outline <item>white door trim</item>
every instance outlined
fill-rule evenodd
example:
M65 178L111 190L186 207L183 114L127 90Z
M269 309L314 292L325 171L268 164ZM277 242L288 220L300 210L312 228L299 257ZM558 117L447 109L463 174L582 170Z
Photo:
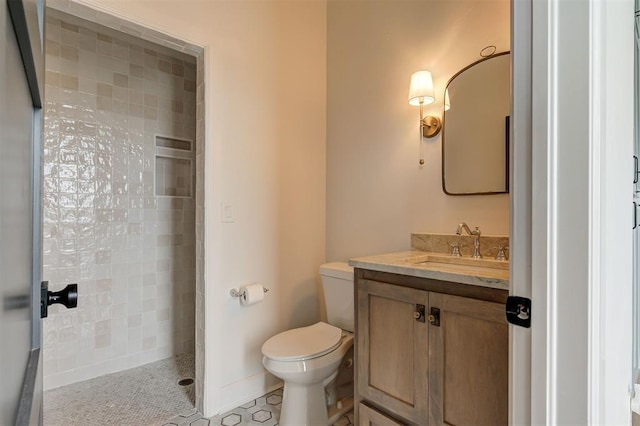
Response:
M549 125L550 93L549 57L550 3L546 1L512 0L513 101L512 105L513 123L511 215L510 219L511 237L511 294L532 298L532 327L528 330L514 326L510 326L510 425L549 424L551 403L551 346L548 322L548 306L551 301L549 285L550 281L549 212L550 176L549 151L550 129Z
M531 120L532 104L531 100L532 20L532 1L513 1L511 11L512 91L511 143L510 150L512 154L510 172L510 294L518 296L531 298L531 213L532 209L531 198L531 141L532 133ZM531 353L532 329L510 326L509 338L510 352L509 378L510 382L509 425L525 425L531 423ZM533 306L537 316L537 301Z
M528 343L523 331L512 328L510 424L630 424L628 389L631 377L631 302L632 260L630 216L632 196L633 80L633 0L545 1L513 0L514 86L514 141L523 145L515 149L512 203L512 293L526 296L528 278L532 297L532 319L530 355L513 346ZM527 117L526 109L518 109L520 84L526 84L523 68L527 59L517 55L527 37L517 38L521 32L528 34L525 20L528 7L531 19L531 91L530 140L523 136L518 140L518 118ZM530 243L530 276L518 268L526 267L527 243ZM530 165L531 185L527 185L527 170L519 170L527 160ZM524 372L515 372L517 365L526 369L528 360L531 366L529 380ZM526 393L530 391L530 407L526 407Z
M549 47L547 43L550 29L549 2L532 1L531 70L532 100L531 123L531 154L530 158L532 179L531 198L531 274L532 316L531 369L531 424L548 424L548 414L551 395L549 387L549 365L548 316L550 298L548 287L549 280L548 261L548 198L549 186L547 142L550 138L548 121L549 107Z
M590 1L590 130L589 145L590 149L589 256L589 385L588 390L589 424L630 425L629 395L628 391L632 376L632 284L633 252L632 245L631 216L633 196L632 171L633 135L634 6L632 0L596 1Z
M590 425L601 418L601 376L602 370L597 356L592 356L600 353L602 333L600 304L602 295L601 290L601 267L602 257L599 248L602 242L601 236L602 228L601 224L602 216L601 206L602 198L602 178L601 169L603 165L602 152L603 127L598 117L602 116L604 106L602 88L605 83L603 71L599 65L601 61L603 29L602 12L602 3L591 3L591 29L589 42L592 48L589 72L592 77L590 87L590 136L589 140L590 162L589 191L590 195L589 216L589 310L590 319L589 330L589 386L588 391L589 411L588 416Z

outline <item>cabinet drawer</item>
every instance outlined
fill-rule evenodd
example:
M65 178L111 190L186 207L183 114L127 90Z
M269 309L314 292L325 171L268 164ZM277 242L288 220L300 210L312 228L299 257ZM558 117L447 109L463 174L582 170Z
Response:
M404 426L404 424L400 423L393 419L381 413L374 409L367 406L360 402L358 409L359 415L359 426Z

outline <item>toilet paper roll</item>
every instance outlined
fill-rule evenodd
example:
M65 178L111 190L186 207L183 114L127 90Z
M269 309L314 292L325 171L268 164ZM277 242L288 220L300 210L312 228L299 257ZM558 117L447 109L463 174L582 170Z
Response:
M252 305L263 301L265 293L263 285L257 284L252 284L247 286L242 289L242 295L240 298L242 305Z

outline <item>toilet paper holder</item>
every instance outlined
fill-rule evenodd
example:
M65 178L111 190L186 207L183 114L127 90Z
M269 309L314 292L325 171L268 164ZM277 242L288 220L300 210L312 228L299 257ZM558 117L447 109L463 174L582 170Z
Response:
M243 296L243 290L242 288L238 289L232 288L229 293L230 295L231 296L235 298L239 298ZM268 288L263 288L264 293L270 292Z

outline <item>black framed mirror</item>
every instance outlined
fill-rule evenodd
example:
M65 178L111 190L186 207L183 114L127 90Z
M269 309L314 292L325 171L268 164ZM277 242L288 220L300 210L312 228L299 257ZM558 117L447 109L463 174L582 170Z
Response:
M511 106L510 51L499 53L472 63L454 75L447 84L444 98L448 99L443 116L442 147L442 182L444 192L449 195L469 195L509 193L509 118Z

